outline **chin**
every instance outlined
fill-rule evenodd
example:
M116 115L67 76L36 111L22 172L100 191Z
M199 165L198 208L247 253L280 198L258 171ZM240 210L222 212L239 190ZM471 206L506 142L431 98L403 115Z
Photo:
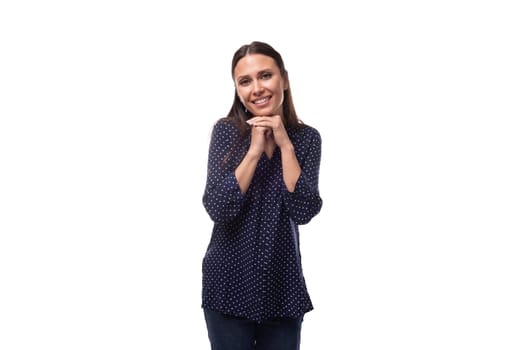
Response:
M262 109L261 109L257 111L258 115L269 116L271 116L279 113L277 111L275 108L267 107Z

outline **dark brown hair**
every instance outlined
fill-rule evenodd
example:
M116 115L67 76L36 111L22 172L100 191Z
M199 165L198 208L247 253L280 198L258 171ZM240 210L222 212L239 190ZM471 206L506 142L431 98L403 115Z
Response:
M288 73L285 67L284 62L280 54L273 47L266 43L257 41L251 43L240 47L235 53L232 60L231 69L232 78L234 78L234 71L237 64L243 57L252 54L261 54L272 58L279 69L281 75L288 83L288 89L284 91L283 104L283 122L285 127L296 128L300 127L304 125L298 117L294 106L288 77ZM236 91L234 92L234 100L226 119L236 125L242 136L246 135L249 129L245 121L251 117L250 111L246 111Z

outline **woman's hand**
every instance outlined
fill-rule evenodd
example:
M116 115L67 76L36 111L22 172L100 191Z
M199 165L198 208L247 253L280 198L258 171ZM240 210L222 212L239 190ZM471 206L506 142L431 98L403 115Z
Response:
M253 118L246 122L251 126L251 138L250 151L257 155L261 155L265 150L267 143L268 139L272 138L272 132L271 128L262 126L257 126L253 125Z
M291 144L291 142L286 131L281 118L279 115L275 115L271 116L258 116L251 118L246 122L252 126L252 144L253 142L254 132L258 133L262 133L266 138L273 136L275 142L278 147L282 148Z
M271 116L257 116L252 118L247 121L252 127L252 143L254 143L254 133L266 135L269 134L276 146L280 148L281 152L283 175L283 180L286 187L289 192L294 192L298 179L301 173L301 168L296 157L293 145L287 133L281 118L278 114ZM261 136L261 140L267 140L268 135L263 138Z

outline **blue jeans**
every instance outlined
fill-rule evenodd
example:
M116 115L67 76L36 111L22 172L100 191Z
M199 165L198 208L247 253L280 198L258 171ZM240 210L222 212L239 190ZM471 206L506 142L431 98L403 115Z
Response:
M204 309L204 313L210 342L212 350L300 350L300 338L302 319L281 318L268 321L258 322L238 317L226 315L215 311Z

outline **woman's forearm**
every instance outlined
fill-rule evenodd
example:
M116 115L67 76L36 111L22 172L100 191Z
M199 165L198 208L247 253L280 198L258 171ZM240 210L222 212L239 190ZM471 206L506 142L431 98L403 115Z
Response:
M241 192L241 193L245 194L249 187L253 178L257 164L260 158L261 154L257 154L256 152L252 152L248 151L248 152L243 159L235 171L235 176L238 182Z
M283 180L286 187L289 192L294 192L296 184L301 173L301 168L298 161L296 157L295 151L292 142L290 144L281 148L281 152L283 175Z

